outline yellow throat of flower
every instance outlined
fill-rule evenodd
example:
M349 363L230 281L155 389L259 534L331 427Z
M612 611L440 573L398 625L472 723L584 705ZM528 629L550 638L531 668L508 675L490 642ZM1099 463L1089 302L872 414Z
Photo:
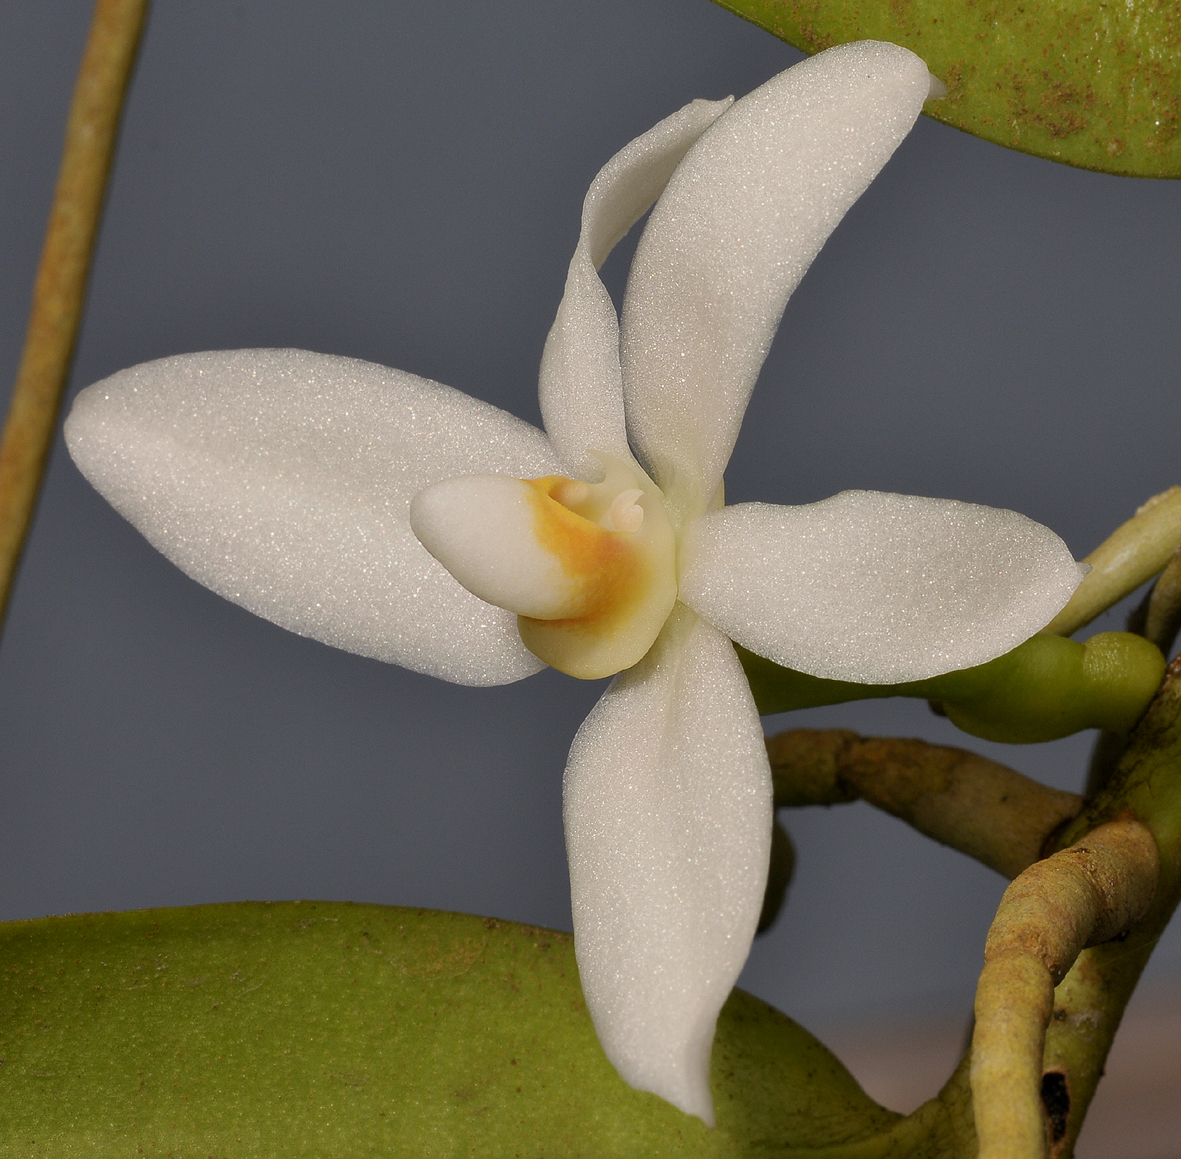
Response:
M605 473L602 482L587 483L558 476L523 481L505 476L466 476L438 482L416 496L409 511L412 528L425 547L461 584L483 600L516 613L524 644L546 663L577 678L596 679L631 667L649 650L677 600L676 537L661 491L637 466L600 454Z
M570 593L560 616L541 618L519 614L518 626L524 644L544 662L572 676L589 679L610 675L633 665L649 650L676 601L675 537L658 488L634 469L616 459L600 456L606 476L601 483L589 484L555 475L528 481L534 539L548 555L559 561Z

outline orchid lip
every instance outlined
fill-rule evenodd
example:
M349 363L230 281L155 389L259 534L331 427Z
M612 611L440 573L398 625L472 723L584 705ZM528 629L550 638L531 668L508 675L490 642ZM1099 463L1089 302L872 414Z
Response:
M527 648L552 667L579 678L596 679L633 666L650 649L676 601L676 538L659 490L641 470L610 455L595 453L605 472L602 482L590 483L555 475L524 481L503 476L468 476L444 481L420 492L411 503L410 524L421 542L466 589L490 603L518 614L518 629Z

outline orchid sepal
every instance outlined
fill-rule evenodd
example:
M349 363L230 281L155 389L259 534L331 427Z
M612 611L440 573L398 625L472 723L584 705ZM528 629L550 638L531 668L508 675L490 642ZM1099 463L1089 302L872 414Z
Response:
M680 604L642 662L616 678L577 733L565 772L564 803L576 950L584 993L606 1054L630 1085L655 1093L713 1126L709 1076L710 1048L717 1016L740 972L761 911L770 853L771 781L761 726L739 662L728 639Z
M977 665L1005 653L1043 627L1068 600L1085 573L1060 538L1049 529L1018 513L976 504L867 491L847 491L820 502L795 507L746 502L702 515L686 536L680 598L741 645L784 666L829 679L895 685Z
M196 353L157 360L119 372L80 392L65 423L66 446L83 475L158 549L190 577L267 620L336 647L463 684L494 685L524 679L543 666L520 642L515 616L469 594L420 544L408 524L412 496L436 482L475 470L527 478L556 472L560 465L543 433L507 412L438 383L361 360L294 350L264 349Z

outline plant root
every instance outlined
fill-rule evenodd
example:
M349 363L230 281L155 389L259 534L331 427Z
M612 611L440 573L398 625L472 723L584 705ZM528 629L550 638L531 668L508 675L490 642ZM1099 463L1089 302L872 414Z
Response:
M1054 1007L1054 987L1063 979L1083 949L1114 939L1147 912L1156 888L1160 867L1157 845L1147 828L1133 819L1104 823L1073 845L1022 872L1007 889L987 937L984 966L977 989L970 1075L980 1159L1043 1159L1065 1132L1070 1095L1063 1083L1046 1085L1043 1067L1046 1032Z
M1011 879L1041 858L1052 836L1081 810L1083 802L1077 795L1049 788L991 760L957 748L933 745L916 739L863 738L851 730L789 730L767 740L777 806L830 805L861 799L904 821L923 834L962 852Z

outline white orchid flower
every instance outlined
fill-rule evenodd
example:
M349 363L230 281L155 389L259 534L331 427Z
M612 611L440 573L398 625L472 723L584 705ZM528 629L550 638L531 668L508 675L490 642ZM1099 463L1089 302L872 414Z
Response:
M731 640L807 674L875 684L918 679L991 660L1036 632L1065 604L1081 572L1055 534L1017 514L963 503L854 491L803 507L722 503L722 477L749 396L788 297L831 231L909 131L933 89L923 61L895 45L866 42L838 47L798 64L737 103L694 101L630 144L608 163L590 187L566 289L541 362L540 391L545 433L494 407L427 380L355 360L284 349L175 356L121 372L81 393L65 428L70 451L83 473L159 549L199 582L275 623L338 647L468 685L514 682L549 664L581 678L618 674L576 736L565 774L565 813L577 955L585 997L605 1052L624 1079L713 1124L708 1068L716 1018L747 956L764 894L772 816L770 777L758 715ZM633 265L620 324L596 268L654 201Z

